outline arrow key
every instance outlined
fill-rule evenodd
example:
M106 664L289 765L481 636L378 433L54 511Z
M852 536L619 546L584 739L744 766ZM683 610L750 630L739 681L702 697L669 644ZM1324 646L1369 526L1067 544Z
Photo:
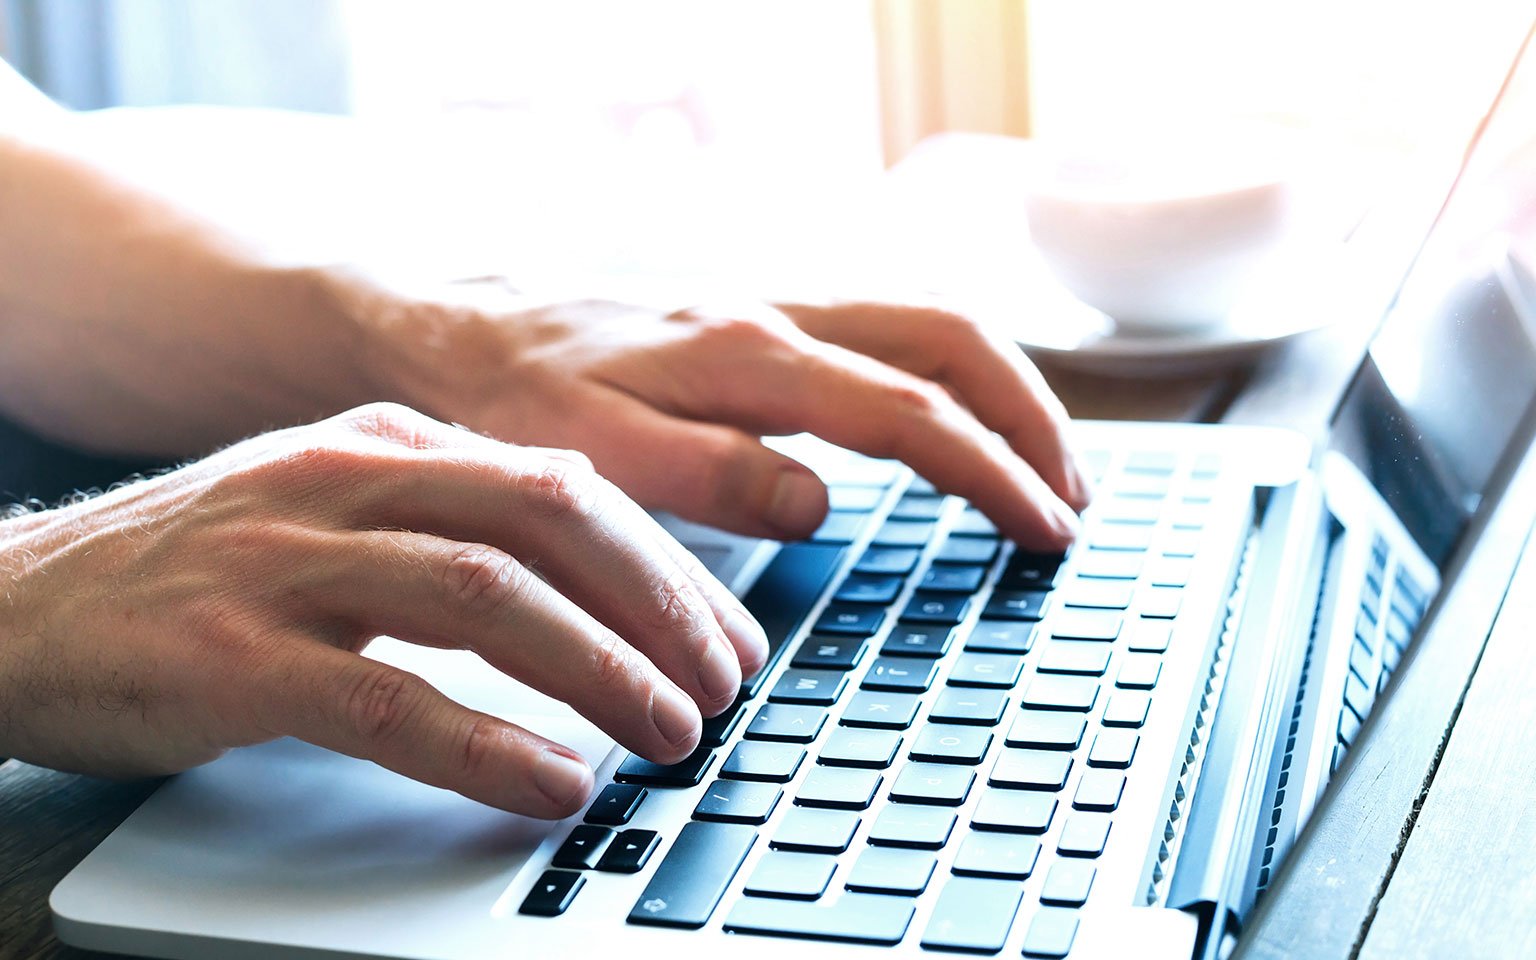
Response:
M563 914L586 881L579 873L557 870L548 870L541 875L527 895L519 909L520 914L554 917Z
M614 831L604 827L592 825L581 825L576 827L557 851L552 859L552 866L571 869L590 869L594 867L614 836Z
M619 832L599 861L597 867L600 871L624 873L637 873L643 868L659 844L659 836L655 830L630 829Z

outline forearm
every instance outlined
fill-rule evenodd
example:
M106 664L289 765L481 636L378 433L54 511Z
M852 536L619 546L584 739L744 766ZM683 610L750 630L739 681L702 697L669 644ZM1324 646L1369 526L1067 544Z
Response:
M64 114L16 133L0 131L0 369L0 411L45 435L95 451L181 456L269 427L316 418L380 396L367 373L365 335L326 271L276 263L251 244L174 202L116 176L110 168L72 148L74 117Z

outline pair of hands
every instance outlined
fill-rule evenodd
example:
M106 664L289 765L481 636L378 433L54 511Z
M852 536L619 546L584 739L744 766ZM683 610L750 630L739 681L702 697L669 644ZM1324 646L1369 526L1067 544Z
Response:
M393 394L441 419L388 403L363 407L319 423L256 436L179 470L86 501L0 523L0 754L107 776L167 773L205 762L231 747L293 735L506 809L544 818L572 814L591 792L592 772L575 752L502 720L461 707L415 676L358 655L375 635L473 651L497 668L571 705L628 748L658 762L676 762L696 747L701 716L719 713L767 654L762 634L743 607L634 502L750 534L793 538L811 533L826 512L826 491L807 469L761 445L758 435L806 430L867 454L902 458L944 490L967 497L1021 544L1044 550L1066 546L1089 492L1066 447L1063 411L1019 352L962 317L936 309L865 304L661 312L596 300L496 311L437 302L388 302L347 292L378 333L368 361Z

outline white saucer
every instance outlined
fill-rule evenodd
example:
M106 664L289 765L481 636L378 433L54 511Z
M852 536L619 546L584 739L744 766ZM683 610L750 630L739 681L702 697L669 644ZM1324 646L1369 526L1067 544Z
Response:
M1009 334L1033 359L1062 368L1110 376L1150 379L1208 373L1253 362L1265 351L1339 319L1329 294L1336 289L1337 259L1318 256L1316 250L1303 257L1285 257L1245 294L1225 323L1195 329L1156 333L1132 333L1117 329L1111 318L1076 299L1038 262L1028 265L1029 315L1010 325Z

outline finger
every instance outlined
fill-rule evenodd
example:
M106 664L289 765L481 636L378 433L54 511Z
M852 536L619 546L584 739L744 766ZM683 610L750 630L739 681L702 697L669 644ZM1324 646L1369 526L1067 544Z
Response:
M811 534L825 518L828 506L825 485L804 465L764 446L756 437L734 427L681 419L616 393L603 407L607 416L592 419L593 449L621 451L636 449L666 451L666 456L612 456L597 463L601 471L643 503L678 514L687 519L751 536L797 539Z
M386 527L433 533L453 541L490 544L518 558L642 653L689 694L707 715L716 715L736 698L743 672L737 651L767 646L751 618L717 618L715 610L734 611L739 605L722 584L686 572L656 541L653 522L612 484L594 474L581 455L557 456L504 444L406 412L404 428L384 431L412 437L409 449L391 443L370 459L349 457L348 496L332 505L349 528ZM451 447L432 447L433 442L457 443Z
M265 664L249 688L257 699L256 715L276 735L290 735L325 748L374 762L403 775L503 809L545 819L562 819L580 809L592 790L593 774L586 762L573 751L518 726L457 704L416 675L307 638L293 645L294 655Z
M872 456L900 458L943 490L966 497L995 521L1003 532L1030 549L1063 550L1075 536L1078 524L1075 513L1006 443L982 425L937 384L836 345L811 341L806 350L767 353L757 364L732 370L731 385L719 392L716 417L784 434L806 429L834 443Z
M811 336L873 357L917 375L949 385L983 425L1000 434L1043 477L1055 493L1079 511L1087 506L1092 493L1067 439L1068 415L1031 361L1013 344L964 316L942 309L905 305L853 303L827 307L784 309Z
M313 605L373 633L436 646L469 649L499 670L571 706L632 751L664 763L681 760L697 746L701 716L693 700L646 657L503 551L481 544L452 542L429 534L377 531L341 533L308 584Z

